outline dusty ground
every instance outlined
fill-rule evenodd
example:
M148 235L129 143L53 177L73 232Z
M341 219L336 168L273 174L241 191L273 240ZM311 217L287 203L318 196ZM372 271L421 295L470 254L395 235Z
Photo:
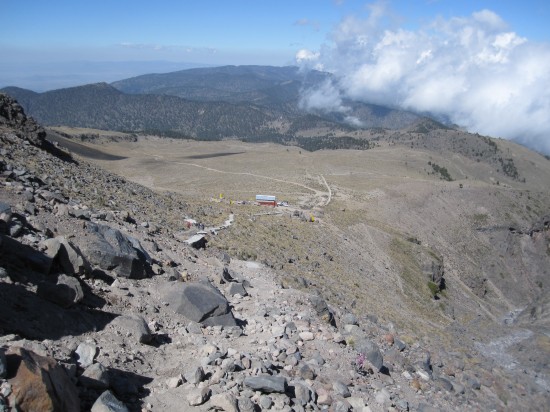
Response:
M134 142L80 143L89 149L125 158L118 160L104 160L96 152L90 160L108 170L155 190L178 192L192 206L211 204L226 214L233 212L236 220L231 228L210 239L210 247L228 252L232 257L259 262L277 273L284 287L314 289L341 311L376 315L384 325L393 325L424 345L451 353L463 353L471 367L487 370L495 382L505 376L515 382L523 366L532 379L543 386L515 389L543 395L548 373L543 353L548 353L548 327L531 317L522 317L513 326L511 320L525 308L547 298L550 285L548 234L536 237L531 230L540 218L549 213L550 162L541 156L508 142L498 141L499 151L512 158L525 181L509 178L492 164L442 152L388 145L365 151L323 151L310 153L293 147L235 142L193 142L147 137ZM259 193L276 195L278 199L290 201L290 208L277 208L276 213L268 214L265 208L236 202L252 200ZM437 292L435 300L424 265L429 260L439 262L444 266L445 289ZM454 181L444 181L434 174L431 163L447 168ZM502 403L506 404L505 388L494 387Z
M371 272L375 280L371 299L390 310L409 296L412 305L424 306L424 310L432 312L432 302L422 302L403 285L402 267L411 249L398 241L415 238L428 250L441 255L445 263L448 299L437 304L449 307L434 321L449 323L448 314L453 310L455 317L470 318L481 309L482 314L493 320L533 299L538 291L526 287L510 288L510 281L517 278L518 274L506 273L507 267L499 267L498 279L484 265L495 250L484 229L513 226L526 229L548 210L550 192L544 182L550 182L550 162L541 156L505 141L498 141L503 153L514 149L514 160L522 175L527 177L525 183L507 177L490 165L459 156L448 157L441 153L410 149L399 146L377 148L365 151L322 151L310 153L296 148L265 144L247 144L240 142L200 142L152 138L87 146L125 159L114 161L95 159L96 163L107 169L153 189L177 191L191 201L207 202L222 195L239 219L245 220L260 212L232 202L253 200L256 194L272 194L308 215L316 217L318 226L291 224L288 230L301 232L299 244L318 249L330 249L335 258L326 264L328 269L350 279L350 285L363 283L361 269ZM446 167L455 180L447 183L432 174L428 161ZM281 219L292 211L278 207L282 215L261 218L266 226L288 225L288 220ZM398 300L377 299L384 290L399 289ZM488 272L483 286L475 284L480 271ZM350 245L344 244L341 238L348 238ZM276 241L294 243L283 238ZM499 262L491 262L495 269Z

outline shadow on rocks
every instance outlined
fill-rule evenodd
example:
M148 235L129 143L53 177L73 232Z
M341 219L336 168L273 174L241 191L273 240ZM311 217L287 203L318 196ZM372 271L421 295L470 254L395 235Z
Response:
M0 313L0 329L7 333L15 333L26 338L38 340L50 339L54 340L69 335L79 335L87 332L101 330L114 319L116 315L95 309L84 308L78 306L67 309L61 307L42 298L33 292L26 289L20 285L0 283L0 302L2 302L2 309Z
M109 389L113 391L117 399L125 404L129 411L142 412L142 399L148 396L151 392L144 387L154 379L118 369L109 369ZM95 389L89 388L85 389L81 388L80 398L82 411L90 411L94 403L106 389Z
M238 327L239 327L244 331L246 326L248 325L248 321L245 319L243 319L235 318L236 323Z
M153 381L153 378L140 375L130 372L117 369L111 369L109 372L110 385L116 394L118 399L124 402L128 407L131 410L141 411L140 400L148 396L151 392L144 386Z
M79 163L74 159L70 153L65 151L53 144L48 140L44 140L42 144L42 149L46 151L55 157L65 162L75 164Z
M151 346L158 348L164 345L172 343L172 339L166 334L153 334L152 341L148 344Z

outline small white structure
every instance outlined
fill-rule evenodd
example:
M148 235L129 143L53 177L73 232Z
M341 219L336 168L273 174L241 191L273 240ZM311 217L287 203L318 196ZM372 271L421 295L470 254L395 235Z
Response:
M275 206L277 205L276 199L276 196L266 195L256 195L256 203L257 201L260 205L264 205Z

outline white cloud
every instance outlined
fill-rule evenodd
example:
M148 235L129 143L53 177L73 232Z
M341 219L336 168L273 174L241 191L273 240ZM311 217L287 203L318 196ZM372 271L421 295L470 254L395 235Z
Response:
M303 92L300 102L301 107L307 110L312 110L331 111L344 112L350 109L343 106L339 91L330 80L326 80L318 86L310 89Z
M315 69L316 70L325 70L324 66L319 60L321 55L320 52L316 52L306 49L301 49L295 54L295 59L297 63L302 69L307 70Z
M334 29L330 43L325 45L317 52L302 50L296 56L297 63L308 68L321 66L334 75L332 83L306 95L304 99L324 107L331 102L341 110L341 99L347 97L369 102L446 115L454 122L479 133L521 140L536 148L550 153L550 44L533 43L513 32L497 14L488 10L479 11L468 17L440 18L415 31L385 28L385 2L371 6L369 15L363 19L356 16L348 16Z

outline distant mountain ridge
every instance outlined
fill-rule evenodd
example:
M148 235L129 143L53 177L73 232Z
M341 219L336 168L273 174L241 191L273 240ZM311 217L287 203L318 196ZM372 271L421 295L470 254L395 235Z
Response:
M39 93L15 87L8 87L1 90L19 101L28 113L45 125L62 125L122 131L147 132L207 139L241 138L267 140L271 137L279 140L293 138L297 136L324 137L343 136L358 128L358 123L363 128L379 127L389 129L397 129L409 126L422 117L414 113L357 102L349 102L347 112L306 111L299 102L304 89L314 87L329 78L331 74L315 71L303 73L297 67L245 66L225 66L212 68L189 69L165 74L149 74L115 82L111 85L100 83ZM350 116L356 120L356 125L349 122Z

